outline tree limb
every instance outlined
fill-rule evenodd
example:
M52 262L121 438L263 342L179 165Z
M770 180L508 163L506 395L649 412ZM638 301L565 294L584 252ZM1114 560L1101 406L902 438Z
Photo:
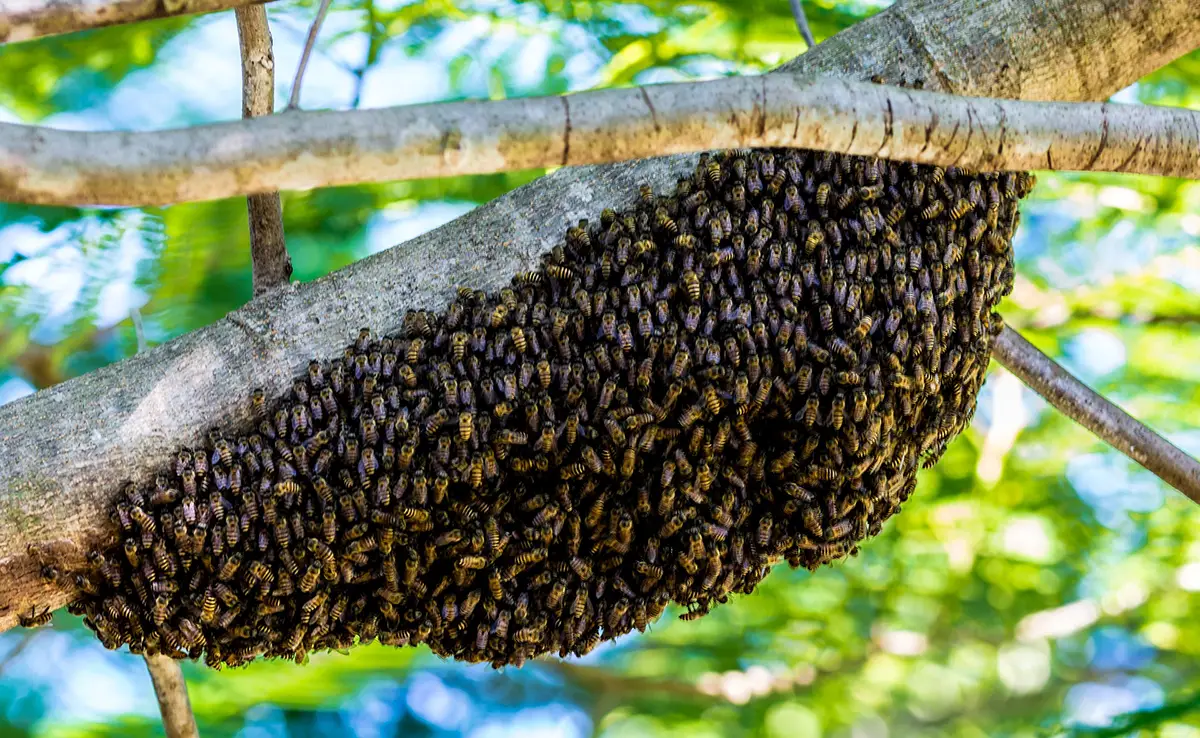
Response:
M0 44L16 42L108 26L182 15L207 13L273 1L270 0L0 0Z
M146 133L65 131L0 123L0 199L39 204L157 205L258 192L609 162L716 149L781 146L811 148L981 170L1043 169L1112 171L1200 178L1200 112L1185 109L1112 104L1027 102L961 97L827 78L774 74L593 91L562 97L457 102L341 112L296 112L254 120Z
M274 109L274 61L271 38L265 8L260 5L235 9L239 37L243 79L243 118L248 119L272 114ZM252 262L253 294L258 295L287 281L292 273L292 264L286 248L280 194L276 191L247 195L247 202Z
M1060 412L1079 423L1104 441L1200 505L1200 463L1077 379L1030 343L1012 328L1005 326L1004 330L993 342L993 357Z
M405 309L442 308L458 284L496 290L516 272L526 270L581 217L595 218L602 206L622 207L634 201L639 183L665 190L695 160L687 156L594 167L564 168L493 201L447 225L312 282L273 290L218 322L137 355L0 408L0 594L0 631L16 624L16 613L34 606L58 608L72 596L43 582L26 546L36 541L66 566L82 562L83 553L109 530L109 506L123 479L149 479L180 445L195 444L213 426L239 427L250 419L249 390L262 386L271 397L284 393L311 358L335 356L361 326L386 334L399 329ZM925 79L925 87L963 93L1071 99L1105 97L1149 72L1148 59L1159 65L1200 45L1200 22L1191 0L1039 0L1036 4L1018 0L952 3L947 0L900 0L889 9L824 42L787 66L791 71L862 78L880 73L890 80ZM1067 64L1072 55L1094 60L1090 63Z
M199 734L188 696L186 684L179 662L165 655L146 655L145 659L159 705L167 738L199 738Z

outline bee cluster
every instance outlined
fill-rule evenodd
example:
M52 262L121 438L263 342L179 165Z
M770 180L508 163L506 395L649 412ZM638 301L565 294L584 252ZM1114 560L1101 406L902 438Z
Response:
M549 652L578 654L657 619L671 602L686 606L685 619L699 617L733 593L750 593L776 561L812 568L854 552L913 492L919 463L932 464L971 418L1000 319L991 310L1011 288L1017 205L1034 181L1025 173L981 174L797 150L754 150L708 156L664 198L644 187L635 206L571 228L535 272L519 275L496 295L463 289L443 313L411 312L399 336L378 338L364 330L339 360L312 363L287 398L269 406L261 391L250 400L260 422L236 437L211 433L205 448L182 450L150 490L128 485L112 509L119 539L74 578L82 593L73 606L107 645L237 666L261 655L302 659L310 651L373 641L396 646L426 643L439 655L504 666Z

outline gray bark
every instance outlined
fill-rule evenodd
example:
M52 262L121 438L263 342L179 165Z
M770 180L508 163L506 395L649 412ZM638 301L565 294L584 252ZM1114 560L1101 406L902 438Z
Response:
M257 299L218 322L139 355L0 408L0 609L0 631L15 624L18 612L37 606L61 607L71 596L42 582L28 544L45 544L44 555L75 562L109 530L108 508L123 479L147 480L180 444L195 444L210 427L241 425L248 419L250 388L263 386L270 396L280 395L311 358L335 356L361 326L385 333L397 330L406 309L442 307L458 284L494 290L528 267L580 217L595 218L602 207L630 204L640 182L665 189L691 160L687 156L619 164L563 169L516 190L443 227L308 284L283 287ZM894 7L818 46L785 67L807 74L836 74L861 80L880 73L890 82L925 81L926 88L958 93L1032 99L1099 100L1200 44L1200 23L1191 0L901 0Z
M259 191L247 196L248 223L251 252L253 294L257 296L287 282L292 273L292 266L285 239L281 199L278 191L265 192ZM243 119L272 115L274 109L274 76L275 66L272 41L265 8L261 6L250 6L235 9L239 39L243 84Z
M0 123L0 200L62 205L158 205L279 190L626 161L663 154L699 152L727 148L800 147L985 171L1044 169L1108 171L1200 178L1200 112L1178 108L1104 103L1048 103L959 96L797 74L778 73L759 76L603 90L553 97L441 103L363 111L302 113L155 132L78 132ZM244 10L264 14L260 6Z

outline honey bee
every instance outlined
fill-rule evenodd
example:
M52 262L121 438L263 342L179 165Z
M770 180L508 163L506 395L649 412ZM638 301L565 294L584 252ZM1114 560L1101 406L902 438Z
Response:
M571 558L569 564L571 568L579 578L581 580L586 581L590 579L592 575L592 568L590 564L576 556Z
M814 396L809 396L802 411L802 421L806 427L811 428L816 424L818 416L819 406L818 399Z
M455 566L460 569L469 569L476 570L484 568L487 564L487 560L481 556L462 556L455 562Z
M949 217L953 220L959 220L972 210L972 203L965 199L959 199L949 213ZM931 219L923 211L922 215L927 219Z
M973 223L968 235L968 241L972 244L978 243L988 228L988 221L980 219Z
M665 209L659 208L655 216L655 224L661 230L673 236L678 233L678 226L674 219L669 216Z
M829 196L832 188L828 182L822 182L816 187L815 201L818 207L823 208L827 206Z
M315 588L321 573L321 565L315 562L307 568L304 575L300 580L298 584L298 589L302 592L311 592Z
M701 289L699 277L693 270L687 270L682 275L681 280L685 291L692 302L699 302L701 295Z
M30 609L29 615L23 614L18 615L18 622L21 627L30 628L34 628L41 627L51 622L53 616L52 611L47 607L39 614L36 607Z

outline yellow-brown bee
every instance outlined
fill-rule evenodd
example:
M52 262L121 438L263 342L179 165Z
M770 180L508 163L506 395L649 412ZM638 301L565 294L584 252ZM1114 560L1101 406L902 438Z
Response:
M484 568L487 564L487 560L483 557L479 556L462 556L455 562L455 566L460 569L471 569L476 570Z
M968 239L971 244L978 243L986 231L988 227L987 221L980 219L973 223L968 235Z
M959 199L954 206L949 212L949 217L953 220L959 220L972 210L972 204L967 199ZM926 219L930 219L930 216L925 216L923 211L923 215Z
M298 589L302 592L311 592L315 588L321 572L321 565L314 562L306 570L298 585Z
M22 613L18 617L18 622L21 627L30 628L35 628L43 626L52 621L53 613L49 608L45 608L41 613L38 613L36 607L31 609L28 615Z
M815 201L818 207L822 208L827 207L829 195L831 191L831 185L827 182L821 182L816 189Z
M811 428L816 424L818 416L819 406L818 399L814 396L809 396L804 406L802 420L805 426Z
M655 216L655 222L658 228L673 236L678 233L678 226L674 219L670 217L665 209L659 208Z
M824 243L825 239L824 231L817 227L811 227L805 239L804 248L806 253L811 253Z
M681 280L684 288L690 300L697 303L700 299L701 287L699 277L694 271L688 270L683 273Z
M835 430L840 430L844 421L846 399L844 393L838 392L834 397L831 403L831 407L829 419L830 426Z

